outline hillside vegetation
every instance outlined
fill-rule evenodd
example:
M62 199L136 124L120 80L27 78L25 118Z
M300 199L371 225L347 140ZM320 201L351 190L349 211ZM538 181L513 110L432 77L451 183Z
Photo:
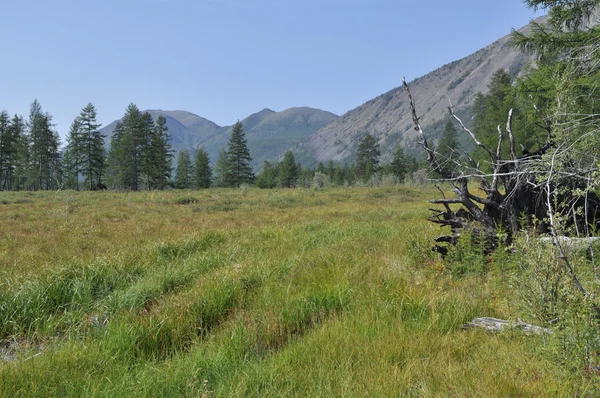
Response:
M355 188L320 190L221 189L130 193L72 191L0 193L0 396L201 396L205 397L274 396L513 396L593 394L597 381L590 372L571 372L546 356L547 337L527 336L517 331L498 334L460 328L462 324L482 315L514 320L523 314L517 309L509 276L516 264L497 256L483 263L486 272L462 272L456 264L469 268L475 261L471 258L443 263L429 248L439 229L427 222L427 198L434 194L434 189L394 186L379 188Z

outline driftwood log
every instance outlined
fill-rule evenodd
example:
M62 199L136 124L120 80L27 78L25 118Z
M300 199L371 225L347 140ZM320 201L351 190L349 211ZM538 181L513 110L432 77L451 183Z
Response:
M545 334L554 334L551 329L544 328L526 323L518 319L517 322L512 322L494 318L485 317L483 318L475 318L470 322L463 325L463 329L480 328L490 331L500 332L505 330L518 329L528 334L534 334L538 335Z

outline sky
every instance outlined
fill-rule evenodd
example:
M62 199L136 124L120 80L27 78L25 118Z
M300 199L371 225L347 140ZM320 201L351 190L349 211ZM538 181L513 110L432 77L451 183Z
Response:
M0 109L27 116L30 103L37 98L45 111L51 114L61 136L65 137L72 121L89 101L97 107L99 122L106 125L122 116L128 104L133 102L143 109L188 110L221 125L228 125L264 108L280 111L295 106L308 106L342 114L399 85L403 76L411 81L447 63L471 54L542 14L526 8L520 0L292 0L1 0L3 17L0 29Z

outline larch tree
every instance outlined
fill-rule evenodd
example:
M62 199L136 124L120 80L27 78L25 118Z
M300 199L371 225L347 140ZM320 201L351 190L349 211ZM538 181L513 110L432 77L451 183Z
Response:
M168 134L168 128L166 124L166 118L161 114L157 119L150 140L150 157L152 161L150 165L149 189L163 189L167 186L171 176L172 161L173 155L170 142L170 137Z
M228 161L228 171L226 177L226 185L232 187L238 187L243 184L253 184L255 177L251 165L252 158L251 158L242 124L239 120L233 127L232 135L230 139L227 153Z
M197 149L195 156L195 187L198 189L206 189L210 187L212 182L212 170L210 164L210 158L208 152L203 148L201 147Z
M355 170L357 178L361 178L364 182L368 181L372 174L373 174L379 170L379 158L381 154L379 146L375 138L368 133L360 142L357 150Z
M90 190L94 190L96 185L100 185L105 165L104 137L99 130L101 124L97 122L97 111L93 104L89 103L81 111L79 117L79 145L80 151L77 155L81 158L82 172L86 178L88 186Z
M405 179L406 174L408 170L407 160L402 145L398 145L395 150L393 160L391 164L391 170L394 175L397 179L399 183L403 183Z
M186 149L179 153L177 161L176 173L175 180L175 187L179 189L188 189L193 188L193 184L194 166L191 160L191 157L188 150Z
M67 138L67 146L65 150L63 164L64 162L64 168L67 186L70 188L74 187L79 192L79 178L80 174L83 170L83 155L82 153L84 148L82 144L81 121L80 117L76 117L72 123Z
M296 187L298 180L298 172L293 153L291 151L287 151L284 156L283 160L279 168L279 180L282 187L288 188L292 188Z

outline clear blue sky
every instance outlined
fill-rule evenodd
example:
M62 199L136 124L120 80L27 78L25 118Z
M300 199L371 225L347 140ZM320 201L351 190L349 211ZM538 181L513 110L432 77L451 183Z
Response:
M105 125L120 117L129 103L134 101L141 109L155 108L188 110L224 126L266 107L279 111L294 106L311 106L341 114L399 85L403 75L411 80L473 52L529 22L535 15L523 5L522 0L404 0L13 0L8 0L1 6L3 17L0 26L0 109L27 116L30 102L36 97L52 116L63 138L72 120L89 101L97 106L100 121Z

